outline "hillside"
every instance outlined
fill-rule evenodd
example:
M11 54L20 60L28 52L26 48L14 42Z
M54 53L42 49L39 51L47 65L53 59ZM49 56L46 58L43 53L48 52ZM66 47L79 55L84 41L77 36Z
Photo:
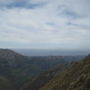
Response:
M50 56L34 57L29 57L21 55L11 50L7 49L0 49L0 77L3 79L0 79L4 82L3 85L1 84L0 83L0 87L2 86L4 87L4 84L5 84L5 88L8 85L9 86L8 89L9 87L12 88L13 86L13 89L19 90L19 88L23 86L23 84L27 83L29 80L29 83L32 83L33 79L35 79L36 76L37 78L39 74L47 71L52 69L53 70L56 66L60 65L64 65L70 63L70 62L79 60L84 57L82 56ZM9 84L7 84L5 83L8 83ZM3 88L3 90L5 89Z
M90 90L90 55L88 55L85 59L78 62L73 63L70 69L68 69L65 71L61 73L48 82L47 84L43 86L40 90Z
M69 63L65 64L61 64L52 69L45 72L41 73L36 77L33 78L31 83L29 80L26 82L24 82L24 84L21 88L20 90L38 90L47 83L53 78L59 74L57 73L60 73L70 66L70 64Z

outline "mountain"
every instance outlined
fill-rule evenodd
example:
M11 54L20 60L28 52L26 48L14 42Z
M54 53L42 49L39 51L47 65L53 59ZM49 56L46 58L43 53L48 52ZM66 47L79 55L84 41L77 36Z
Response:
M19 57L23 57L23 56L17 53L12 50L8 49L0 49L0 58L6 58L4 59L8 58L10 60L17 60L15 59Z
M73 50L59 49L12 49L15 50L17 52L23 54L21 55L30 56L60 56L58 55L65 56L74 56L77 55L75 56L80 55L88 55L90 51L88 50L79 50L81 49L77 50Z
M65 64L61 64L52 69L45 72L40 73L38 76L33 78L31 83L29 80L26 82L24 82L24 84L21 88L20 90L38 90L47 83L53 78L57 75L59 75L57 74L63 71L67 68L68 68L70 64L69 63Z
M90 90L90 56L89 54L86 58L80 61L76 62L72 64L71 68L70 68L59 74L51 80L45 85L40 89L38 90Z
M33 84L34 85L32 82L34 82L35 78L38 83L39 78L38 77L38 76L41 77L41 75L43 80L43 75L46 75L47 77L47 72L46 74L42 74L47 71L48 73L52 68L52 70L58 66L60 65L61 67L63 64L63 67L67 64L73 61L76 61L81 59L85 56L44 56L38 57L40 56L34 57L36 56L32 57L24 56L15 52L15 51L7 49L0 49L0 88L4 88L2 89L0 89L1 90L6 90L7 87L7 90L19 90L23 85L24 87L25 83L27 84L28 82ZM44 83L43 81L42 83L44 86L46 82L47 84L48 77L47 79ZM54 77L53 75L53 77L48 80L50 80ZM40 87L43 85L39 86ZM54 71L56 71L55 69ZM51 76L51 73L50 74Z
M11 82L6 78L2 76L0 76L0 90L15 90Z

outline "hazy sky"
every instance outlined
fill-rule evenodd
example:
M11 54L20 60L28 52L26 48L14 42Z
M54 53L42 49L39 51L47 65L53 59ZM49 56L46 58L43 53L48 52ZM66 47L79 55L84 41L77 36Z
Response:
M0 0L0 48L29 48L54 49L58 48L61 49L89 49L90 51L90 0Z

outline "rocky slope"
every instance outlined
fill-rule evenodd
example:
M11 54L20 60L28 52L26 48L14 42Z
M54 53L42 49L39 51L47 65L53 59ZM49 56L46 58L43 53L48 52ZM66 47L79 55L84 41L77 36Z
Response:
M54 73L57 71L54 68L55 66L60 65L64 65L73 61L79 60L80 59L84 57L78 56L50 56L42 57L44 56L40 57L29 57L21 55L11 50L7 49L0 49L0 75L1 79L0 84L0 88L4 88L3 89L0 90L4 90L7 88L7 90L9 89L10 90L18 90L25 85L29 84L28 83L28 82L32 84L29 85L33 86L32 85L39 88L44 85L52 79L52 73L47 70L53 69L52 70L54 69ZM41 83L42 79L44 81L40 84L42 85L38 84L38 86L36 86L36 82L40 81ZM41 72L45 72L44 75L39 73L43 73ZM47 74L46 72L45 71L49 72ZM38 77L38 74L40 74L40 75ZM5 88L3 87L7 87L6 88ZM53 76L54 78L54 75ZM4 83L1 83L2 82Z
M59 74L59 75L55 77L51 80L44 86L39 90L90 90L90 55L88 55L85 59L75 63L73 63L70 69L68 69L65 71Z

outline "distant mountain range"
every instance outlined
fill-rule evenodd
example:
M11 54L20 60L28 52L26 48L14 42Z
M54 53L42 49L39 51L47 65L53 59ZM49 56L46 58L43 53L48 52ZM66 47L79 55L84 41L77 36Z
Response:
M80 55L78 56L83 55L88 55L90 52L89 50L71 50L57 49L14 49L15 51L22 54L22 55L29 56L77 56Z
M17 53L14 51L7 49L0 49L0 90L39 90L40 88L43 89L46 84L47 82L47 84L60 73L64 71L71 66L71 62L73 63L80 60L84 58L84 56L35 56L31 57L25 56L22 55Z

